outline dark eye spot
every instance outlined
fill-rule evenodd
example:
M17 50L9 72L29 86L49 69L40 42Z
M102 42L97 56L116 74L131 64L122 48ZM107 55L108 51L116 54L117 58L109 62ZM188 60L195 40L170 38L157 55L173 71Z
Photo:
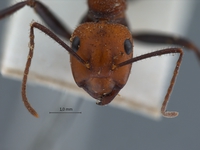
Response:
M124 42L124 48L127 55L128 55L132 52L133 48L133 46L130 40L128 39L127 38Z
M75 37L72 42L72 48L76 53L78 51L80 43L80 38L79 37Z

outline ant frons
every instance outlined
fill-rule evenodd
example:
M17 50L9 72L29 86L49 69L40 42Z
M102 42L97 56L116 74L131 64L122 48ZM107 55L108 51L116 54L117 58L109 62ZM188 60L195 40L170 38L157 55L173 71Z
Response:
M175 82L182 59L183 53L182 49L178 48L168 48L145 54L137 57L133 57L133 39L134 39L148 43L174 44L182 46L195 52L196 55L200 61L200 51L195 45L186 39L181 37L176 37L172 35L145 33L132 34L129 30L125 15L126 5L126 0L88 0L88 9L87 13L83 18L80 25L76 28L72 34L70 32L54 15L43 3L35 0L25 0L27 1L20 2L12 6L0 11L0 19L10 15L27 5L34 9L36 13L40 16L50 29L36 22L32 22L30 28L30 33L29 52L27 61L24 72L22 84L22 98L25 106L32 115L38 117L37 113L31 106L28 101L26 94L26 86L29 70L33 56L34 46L34 29L36 28L43 32L59 44L67 51L70 53L71 68L74 79L77 85L85 90L90 95L97 100L97 105L105 105L110 103L124 86L128 80L132 64L133 63L148 58L168 54L173 54L178 53L179 57L176 63L172 77L161 108L161 112L164 117L174 117L178 116L178 112L172 111L166 111L167 104ZM71 47L64 43L58 36L66 38L72 43Z

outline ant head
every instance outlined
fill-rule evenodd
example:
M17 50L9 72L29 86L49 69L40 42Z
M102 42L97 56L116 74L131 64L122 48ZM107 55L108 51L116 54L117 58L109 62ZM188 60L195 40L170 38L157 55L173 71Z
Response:
M72 45L72 49L85 61L89 64L89 68L84 65L79 61L74 56L70 55L71 65L72 71L75 81L79 87L81 87L86 91L94 98L99 100L98 103L100 105L104 105L110 103L127 82L130 72L131 64L126 65L122 67L116 67L119 63L123 62L132 58L133 54L133 43L132 36L128 29L125 26L117 24L113 24L105 22L100 22L96 23L85 23L81 25L76 29L72 35L71 39Z

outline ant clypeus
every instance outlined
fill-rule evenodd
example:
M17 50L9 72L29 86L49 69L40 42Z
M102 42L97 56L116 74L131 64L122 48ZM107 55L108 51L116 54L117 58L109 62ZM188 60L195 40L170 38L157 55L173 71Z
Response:
M30 35L29 52L22 83L22 98L25 105L29 112L36 117L38 117L37 113L30 105L26 96L26 84L34 48L34 28L37 28L49 36L58 43L70 53L71 66L74 79L78 86L83 88L89 94L94 98L98 100L97 105L105 105L111 102L127 82L130 72L132 63L148 58L173 53L178 53L179 55L173 75L161 108L161 113L166 117L176 117L179 112L166 111L166 107L181 63L183 52L181 48L168 48L149 53L133 58L133 39L139 40L145 42L152 43L175 44L183 46L194 51L200 61L200 53L196 46L186 39L169 35L146 33L132 34L128 29L125 15L126 5L126 0L88 0L88 5L89 9L87 13L81 21L82 24L76 28L72 34L67 30L45 5L38 1L34 0L25 0L27 1L20 2L10 7L0 11L0 19L12 14L26 5L32 7L48 26L51 30L36 22L31 22ZM54 33L71 41L71 48L60 39Z

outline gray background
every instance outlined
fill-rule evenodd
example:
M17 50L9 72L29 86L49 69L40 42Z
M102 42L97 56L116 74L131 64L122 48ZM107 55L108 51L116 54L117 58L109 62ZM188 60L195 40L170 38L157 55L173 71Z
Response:
M169 105L168 109L180 111L180 115L174 119L169 119L163 118L159 121L154 121L139 115L109 107L98 107L93 103L86 101L81 98L74 97L67 93L64 94L44 87L29 85L28 87L29 99L35 99L35 101L41 101L41 107L36 109L42 111L43 108L51 110L56 107L47 106L54 104L59 107L64 105L57 104L55 100L63 99L67 106L72 106L74 110L81 111L83 114L71 115L51 115L45 114L50 117L36 119L28 114L21 101L21 82L4 78L0 75L0 150L23 149L54 149L85 150L120 149L124 149L128 150L133 149L142 150L146 149L159 150L176 150L186 150L190 149L194 150L200 148L200 108L200 66L194 54L186 51L184 56L183 61ZM193 17L191 18L191 22L185 36L195 43L200 48L200 1L195 1L196 4ZM2 35L2 27L5 27L4 20L0 20L0 35ZM6 1L1 1L0 9L7 7ZM3 42L3 37L1 36L0 42Z

